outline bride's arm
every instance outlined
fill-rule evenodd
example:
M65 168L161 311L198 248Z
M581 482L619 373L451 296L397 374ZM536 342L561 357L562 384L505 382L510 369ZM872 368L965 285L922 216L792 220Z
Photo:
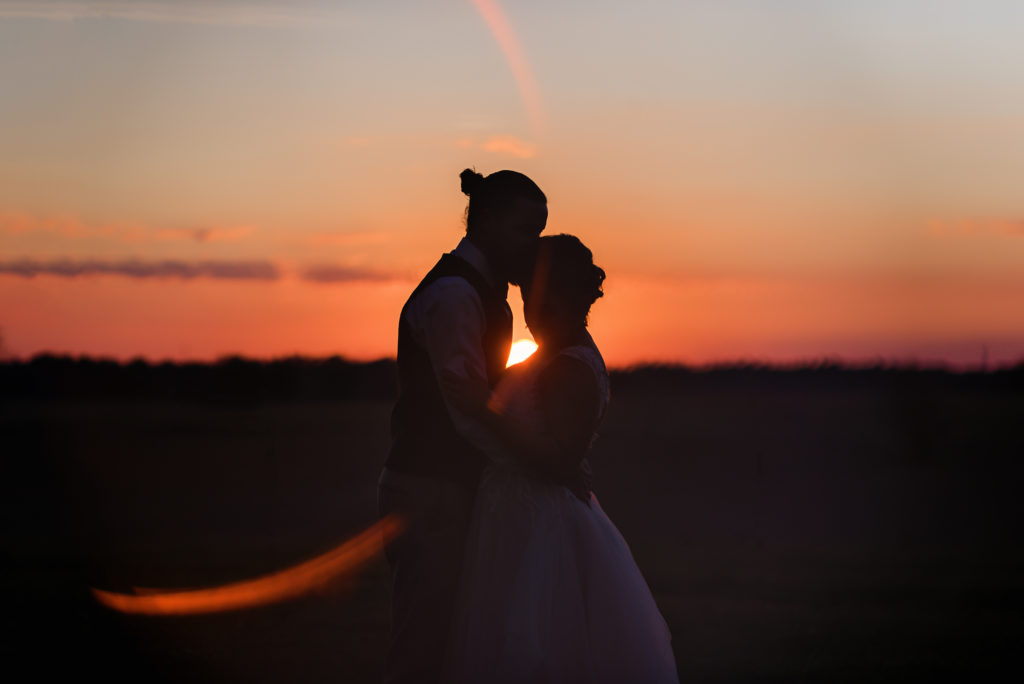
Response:
M589 498L589 489L581 464L590 445L600 404L599 389L592 372L585 363L568 356L558 356L540 374L537 381L537 401L547 429L540 432L526 428L508 417L489 392L468 393L465 389L450 388L449 392L456 400L459 409L483 423L510 447L517 460L548 479L568 487L585 503Z

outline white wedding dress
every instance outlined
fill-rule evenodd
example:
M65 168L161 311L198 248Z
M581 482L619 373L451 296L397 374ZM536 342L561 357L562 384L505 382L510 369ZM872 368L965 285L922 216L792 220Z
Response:
M462 683L574 683L578 682L653 683L678 681L670 633L624 539L592 496L588 507L565 487L527 477L510 455L496 449L481 479L467 542L461 584L445 666L444 681ZM523 430L543 431L543 419L536 404L534 388L541 364L524 364L523 368L513 367L495 392L506 413ZM580 345L562 350L592 367L601 392L601 413L608 399L608 378L604 363L596 347Z

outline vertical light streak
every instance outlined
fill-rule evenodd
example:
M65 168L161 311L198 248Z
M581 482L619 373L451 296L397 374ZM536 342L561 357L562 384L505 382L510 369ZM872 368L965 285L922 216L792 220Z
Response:
M540 95L531 69L522 49L517 36L497 0L471 0L487 24L502 50L515 79L534 133L538 133L543 128L544 118Z

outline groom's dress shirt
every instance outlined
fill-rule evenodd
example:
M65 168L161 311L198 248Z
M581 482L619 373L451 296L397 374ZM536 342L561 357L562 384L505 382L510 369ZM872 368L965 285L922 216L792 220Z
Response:
M405 311L406 320L415 340L428 354L450 417L457 432L485 454L493 450L496 439L488 429L456 408L451 398L452 384L464 383L464 387L490 389L483 345L486 323L484 307L477 290L463 277L448 276L440 278L426 286L410 301ZM498 281L485 255L467 238L463 238L451 254L464 260L475 270L501 295L507 294L507 283ZM508 322L513 318L506 301L505 310ZM479 390L469 395L480 395Z

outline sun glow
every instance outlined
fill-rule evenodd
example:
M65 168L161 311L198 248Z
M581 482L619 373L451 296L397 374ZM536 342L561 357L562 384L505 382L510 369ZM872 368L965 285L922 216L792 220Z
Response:
M511 347L509 356L506 367L522 362L531 356L538 348L537 344L531 340L522 339L514 342Z

